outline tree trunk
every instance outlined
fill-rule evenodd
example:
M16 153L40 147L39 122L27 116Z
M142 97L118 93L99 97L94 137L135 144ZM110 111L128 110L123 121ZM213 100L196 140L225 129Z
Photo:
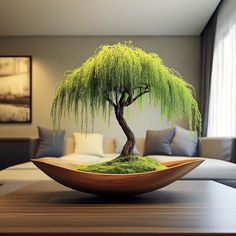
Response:
M135 137L133 133L126 122L123 116L124 111L124 107L122 106L116 106L115 109L115 114L118 121L127 138L127 141L123 148L123 149L120 156L128 156L133 154L133 150L135 145Z

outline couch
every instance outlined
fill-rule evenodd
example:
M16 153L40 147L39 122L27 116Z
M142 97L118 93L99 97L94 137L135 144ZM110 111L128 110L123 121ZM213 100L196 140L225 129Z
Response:
M197 156L195 157L203 158L205 161L201 165L191 172L183 177L183 179L196 180L194 179L209 180L213 180L236 188L236 175L235 140L232 138L208 138L200 138L199 140ZM74 153L74 143L73 138L69 138L65 140L65 151L63 159L74 160L78 160L82 162L94 163L95 162L100 162L108 160L115 158L119 154L115 154L115 143L114 139L110 138L104 138L104 158L92 156L86 156L80 155L80 157ZM152 155L150 157L160 162L170 161L180 159L190 158L191 157L175 156L168 156ZM136 138L136 145L141 154L144 153L145 138Z
M190 180L213 180L236 188L235 140L232 138L199 138L198 155L196 156L205 160L201 165L183 177L181 179ZM42 181L51 179L47 176L30 162L26 162L26 163L15 165L1 171L0 172L0 183L4 184L0 188L0 190L4 190L0 194L7 191L14 189L14 186L20 186L36 181ZM114 159L118 154L115 153L115 143L113 138L104 138L104 156L102 157L74 153L74 142L72 138L67 138L65 141L64 156L60 157L62 159L86 163L97 163ZM173 161L172 160L189 158L190 157L176 156L167 156L154 155L149 156L159 162ZM145 139L139 137L136 141L137 148L142 154L144 150ZM38 140L34 139L34 144L37 144Z

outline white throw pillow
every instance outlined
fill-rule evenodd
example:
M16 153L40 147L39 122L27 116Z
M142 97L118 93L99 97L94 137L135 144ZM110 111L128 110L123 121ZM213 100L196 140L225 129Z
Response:
M88 134L82 133L73 133L74 137L75 147L75 152L79 154L87 154L99 156L103 156L103 135L96 133L86 133Z

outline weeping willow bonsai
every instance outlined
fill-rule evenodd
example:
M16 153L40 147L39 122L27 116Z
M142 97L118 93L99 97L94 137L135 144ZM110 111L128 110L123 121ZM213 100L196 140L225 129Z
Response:
M60 119L66 115L74 115L76 123L81 122L81 128L85 127L87 129L88 116L90 113L93 121L98 112L102 112L106 121L114 110L117 121L127 137L127 140L120 155L115 161L109 162L105 165L111 165L130 162L130 160L141 161L132 155L135 144L135 137L132 131L129 127L124 117L125 108L133 104L143 107L144 95L148 94L150 102L153 106L160 105L161 115L169 121L176 119L187 119L191 130L200 130L201 118L196 100L195 100L192 86L184 81L178 73L164 65L158 55L153 53L147 53L129 43L119 43L111 46L105 45L98 48L97 52L80 66L72 71L67 71L64 76L63 80L57 86L51 109L51 116L54 129L56 130L60 128ZM98 164L93 168L90 167L90 171L105 172L98 169L103 169L102 165Z

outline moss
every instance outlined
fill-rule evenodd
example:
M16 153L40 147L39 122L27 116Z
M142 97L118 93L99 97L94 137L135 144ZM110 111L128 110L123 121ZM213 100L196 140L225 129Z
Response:
M78 170L82 171L99 173L120 174L125 174L140 173L152 171L159 170L167 169L167 167L161 164L150 158L132 155L130 156L120 157L110 161L97 164L94 164L86 166L76 166L75 169Z

